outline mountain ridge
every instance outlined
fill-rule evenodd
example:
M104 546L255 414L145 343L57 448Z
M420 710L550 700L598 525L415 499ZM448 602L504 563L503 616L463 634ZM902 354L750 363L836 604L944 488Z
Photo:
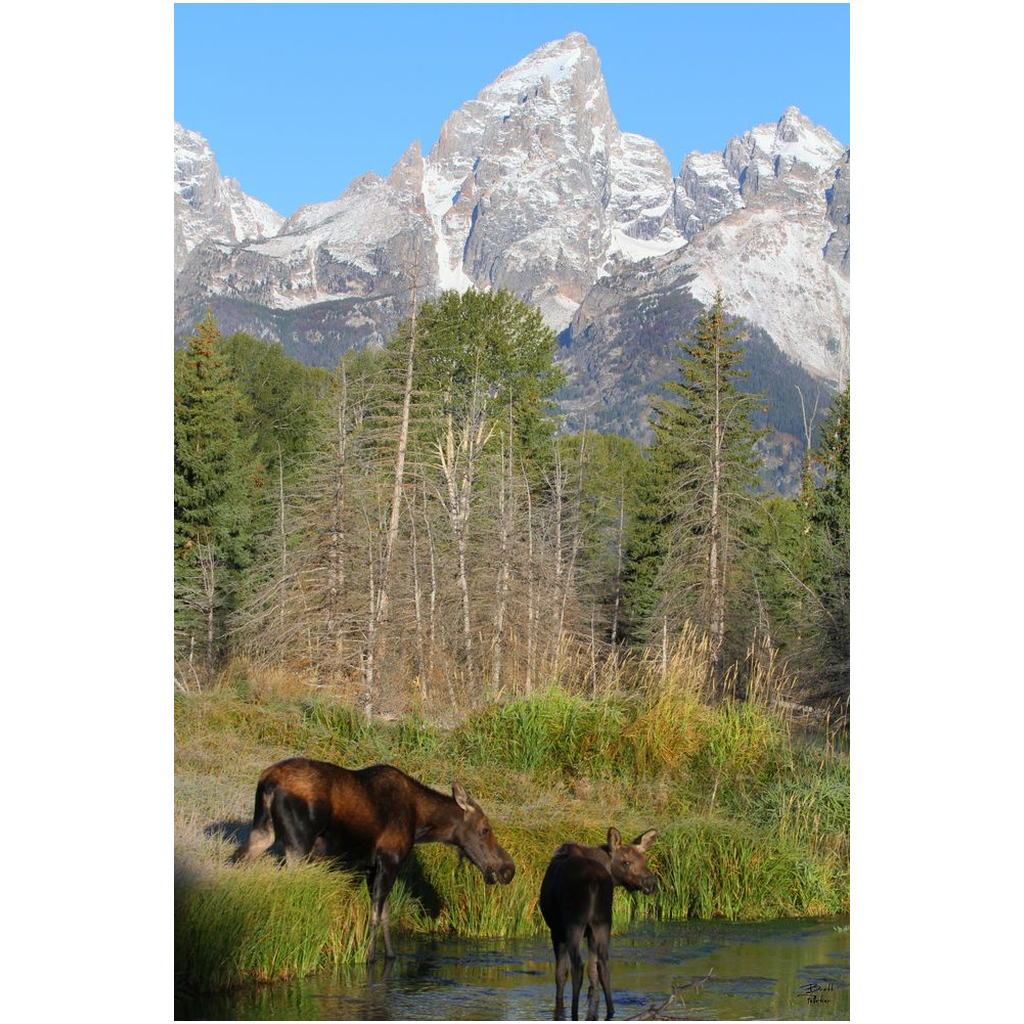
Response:
M582 396L593 382L573 379L598 356L597 338L611 350L635 348L633 373L649 389L657 386L666 362L667 327L645 336L637 318L610 316L608 303L623 293L668 317L672 308L698 309L720 287L730 312L743 318L813 379L833 384L846 378L849 364L849 150L795 107L730 139L719 153L689 152L676 175L658 142L620 129L611 108L597 53L582 34L572 33L537 48L448 115L427 154L413 141L385 177L369 172L354 179L336 199L304 205L285 218L222 179L216 189L211 151L188 197L179 185L178 132L193 153L209 147L205 139L176 125L176 336L181 339L209 306L227 331L242 329L280 343L309 362L331 367L347 348L383 344L410 309L413 267L421 298L448 288L510 289L537 307L561 337L560 357ZM618 380L606 371L601 384L614 391ZM646 391L636 388L634 400L644 407ZM680 337L691 324L678 323Z

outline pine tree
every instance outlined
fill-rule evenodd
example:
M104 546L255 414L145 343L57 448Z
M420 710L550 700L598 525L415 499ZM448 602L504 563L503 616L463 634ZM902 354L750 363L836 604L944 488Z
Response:
M630 642L639 643L650 641L661 629L660 609L664 596L662 592L662 570L667 554L667 540L674 521L674 511L664 503L677 468L672 463L670 447L655 444L649 449L635 486L634 503L635 509L627 534L627 554L624 588L627 618L625 636Z
M746 557L750 549L759 461L753 446L762 433L753 426L750 414L763 407L763 396L742 393L736 383L748 375L740 366L744 350L737 322L727 320L720 291L709 309L700 315L687 343L680 343L680 381L665 385L675 398L652 399L655 440L647 494L633 539L633 595L641 583L653 589L648 599L648 634L656 633L665 617L677 625L686 617L700 622L709 635L716 664L721 665L729 620L751 613L749 597L737 584L749 575ZM740 604L729 609L734 595Z
M820 631L822 643L822 660L820 671L822 696L845 697L849 692L850 493L850 387L849 383L833 400L821 428L813 459L818 474L817 481L806 495L808 521L817 553L816 587L820 600Z
M324 369L308 367L287 355L280 345L239 332L218 341L216 348L224 356L228 371L236 387L245 400L242 405L243 415L239 428L244 437L253 437L254 448L267 475L277 474L279 459L284 458L286 478L290 467L295 467L310 454L321 426L320 421L331 384L331 375Z
M222 616L230 606L233 580L248 561L252 540L251 529L253 494L261 479L249 445L239 433L239 419L245 408L217 346L219 332L209 312L185 347L175 355L174 408L175 467L174 472L175 585L177 638L192 656L197 640L208 669L216 658Z

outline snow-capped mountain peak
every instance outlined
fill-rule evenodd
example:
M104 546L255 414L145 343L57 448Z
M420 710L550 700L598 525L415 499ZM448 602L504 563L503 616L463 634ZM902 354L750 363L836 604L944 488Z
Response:
M371 172L354 179L337 199L302 207L285 220L220 176L205 138L175 125L176 257L180 251L178 295L179 325L186 328L210 303L223 312L229 326L283 339L299 328L286 316L303 309L301 344L342 348L384 341L408 311L414 271L420 298L448 289L509 289L541 309L549 325L574 337L630 280L630 294L680 288L701 302L721 286L732 311L769 331L776 344L818 376L841 376L847 359L849 311L849 153L838 141L791 106L777 119L733 137L719 153L690 152L676 178L659 143L621 130L612 111L598 56L584 36L575 32L537 48L448 115L426 157L417 142L408 147L385 178ZM584 319L573 318L586 298L590 308Z
M583 34L573 32L563 38L545 44L510 68L501 73L496 80L481 91L477 98L481 102L521 101L529 91L543 87L545 82L553 86L558 86L571 80L573 76L579 74L592 81L600 75L600 63L596 52Z
M175 270L179 271L189 253L200 244L209 241L233 243L276 235L285 219L266 204L245 194L236 179L220 177L216 161L207 140L197 132L188 130L175 121L174 132L175 249Z

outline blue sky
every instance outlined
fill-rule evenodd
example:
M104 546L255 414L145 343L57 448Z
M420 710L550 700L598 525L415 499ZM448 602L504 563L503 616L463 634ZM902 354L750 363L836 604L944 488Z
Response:
M504 70L545 42L580 30L599 53L613 111L621 128L659 141L676 174L687 151L722 149L729 138L756 124L775 120L791 104L846 143L850 142L849 6L845 4L363 4L319 5L176 4L174 22L174 119L208 137L222 174L238 178L244 190L286 215L304 203L336 198L352 178L369 170L384 174L415 138L428 150L446 117Z

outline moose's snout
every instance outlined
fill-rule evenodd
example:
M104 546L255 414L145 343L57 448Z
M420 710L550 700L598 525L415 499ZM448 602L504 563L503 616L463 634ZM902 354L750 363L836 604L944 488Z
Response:
M488 868L484 873L485 882L489 885L499 882L502 884L508 884L513 879L515 872L515 867L510 858L507 862L503 863L496 869Z
M652 894L657 890L658 884L657 878L652 874L645 878L642 883L642 888L645 893Z

